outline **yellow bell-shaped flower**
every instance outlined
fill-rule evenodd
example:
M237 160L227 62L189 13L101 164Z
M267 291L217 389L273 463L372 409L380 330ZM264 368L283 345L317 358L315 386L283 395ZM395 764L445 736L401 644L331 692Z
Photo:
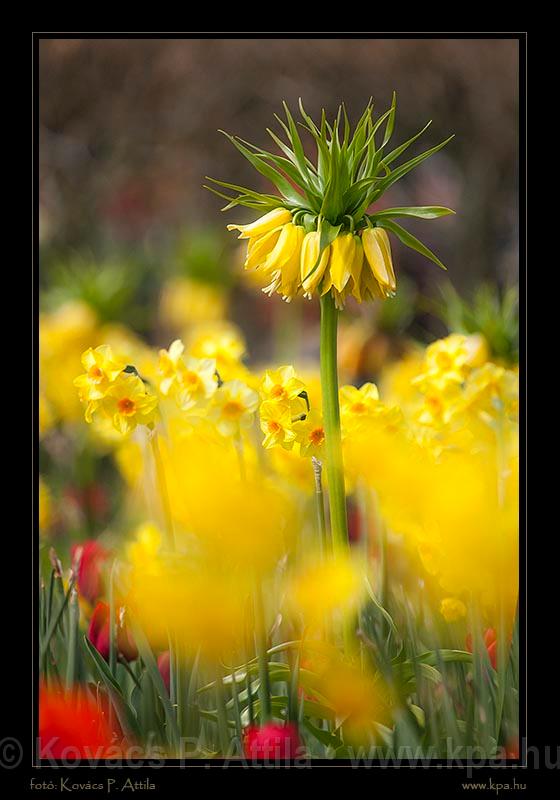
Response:
M318 264L320 241L320 234L317 230L306 234L301 249L301 281L304 292L306 296L311 297L316 288L322 279L329 262L330 252L330 246L324 249Z
M391 293L396 290L396 281L392 263L390 244L386 231L381 228L377 227L365 229L362 235L362 242L366 259L376 280L380 286L382 290L387 290Z
M239 239L255 238L267 233L275 228L291 221L291 214L287 209L279 207L269 212L252 223L245 225L231 224L227 225L227 230L236 230L240 231Z

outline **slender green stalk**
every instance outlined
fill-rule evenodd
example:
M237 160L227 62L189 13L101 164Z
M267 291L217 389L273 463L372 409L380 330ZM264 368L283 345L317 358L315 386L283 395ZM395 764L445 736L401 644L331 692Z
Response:
M257 579L254 595L255 621L255 641L257 654L259 675L260 724L262 725L267 723L271 718L270 683L268 669L268 660L262 591L259 581Z
M337 354L337 325L338 313L331 292L321 297L320 361L325 437L326 465L328 482L331 528L334 549L339 551L348 549L348 534L345 489L342 453L338 391Z
M236 734L240 742L242 741L243 729L241 718L241 712L239 700L237 681L237 674L235 668L232 669L232 698L233 702L234 718L236 726Z
M66 687L69 692L76 682L77 670L78 640L79 618L79 606L77 593L75 589L72 589L69 604L69 633L68 654L66 676Z
M227 755L229 750L230 738L228 728L228 724L225 693L221 666L217 666L215 678L216 690L217 712L217 720L220 744L220 748L223 755Z
M178 637L173 640L173 650L169 657L175 656L174 664L175 672L174 676L176 701L177 707L177 723L182 736L186 725L188 701L187 697L188 689L188 678L186 670L186 655Z
M322 485L322 463L316 457L312 457L312 461L315 483L315 499L317 526L320 544L323 556L327 555L329 548L325 518L324 495Z

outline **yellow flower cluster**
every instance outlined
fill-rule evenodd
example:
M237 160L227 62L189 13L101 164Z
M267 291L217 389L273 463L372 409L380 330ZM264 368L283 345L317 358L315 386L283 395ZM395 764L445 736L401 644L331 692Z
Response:
M350 295L359 302L392 296L397 289L389 240L386 231L379 227L366 227L360 235L350 232L341 233L321 251L320 246L321 234L317 231L306 232L305 227L292 221L292 215L287 209L277 208L248 225L228 224L228 230L239 230L239 238L249 240L244 268L260 270L268 284L263 290L268 296L278 292L288 303L300 292L309 299L317 291L321 296L332 290L338 308L342 308Z
M226 593L251 595L250 576L267 574L291 552L295 533L301 528L302 499L313 491L313 473L305 456L322 456L324 436L317 376L286 365L255 374L241 363L245 345L236 328L222 322L194 330L185 345L178 339L158 354L130 338L124 330L109 331L112 344L86 349L82 357L84 373L75 380L88 420L110 428L122 439L115 452L116 461L130 487L142 480L146 500L134 499L135 512L151 517L159 502L151 454L126 434L139 424L154 424L157 405L165 421L165 435L159 443L177 545L184 559L177 575L161 554L159 534L148 528L138 535L134 586L143 587L138 605L154 623L164 581L170 605L179 602L183 577L193 575L193 560L209 575L208 586L225 581ZM385 522L417 555L432 585L439 587L435 605L447 622L463 620L473 599L484 609L489 621L495 624L498 607L512 614L517 594L517 419L518 373L487 361L483 340L454 334L404 358L381 378L382 395L374 384L341 386L339 394L347 487L358 485L375 491ZM288 608L312 623L337 606L336 615L360 599L362 587L351 564L319 561L307 569L288 570L283 590ZM137 357L148 383L125 368ZM222 649L215 638L203 645L213 658ZM261 447L255 437L255 415L262 432ZM329 587L329 593L314 590L319 583ZM237 577L224 579L229 566ZM144 565L139 565L139 551L145 552Z
M120 434L126 435L135 429L138 424L153 426L157 405L157 396L148 392L143 381L137 374L126 371L126 364L113 356L112 349L107 345L102 345L94 349L88 348L82 356L82 365L86 372L74 379L74 384L78 389L80 400L85 406L85 417L87 422L91 422L96 414L102 418L111 420L114 427Z
M395 387L402 389L404 413L398 424L379 427L372 416L356 432L346 425L345 462L351 473L362 477L377 493L388 526L415 546L425 568L448 596L442 600L440 611L445 620L452 621L464 616L464 606L474 600L482 606L495 624L499 608L512 620L517 597L518 573L518 374L491 362L481 363L469 337L454 334L429 346L421 359L414 358L400 364L407 378L402 380L391 368L392 401L400 399ZM368 389L371 405L375 405L375 391Z
M293 366L283 366L275 370L266 371L260 386L262 402L260 409L260 424L264 437L262 444L266 450L278 446L288 450L295 448L303 456L319 456L322 452L325 436L321 414L310 406L308 393L305 384L297 377Z

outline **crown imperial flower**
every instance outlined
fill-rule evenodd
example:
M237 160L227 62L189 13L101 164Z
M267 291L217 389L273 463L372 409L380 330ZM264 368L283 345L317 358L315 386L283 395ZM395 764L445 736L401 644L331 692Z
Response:
M228 224L228 230L239 230L239 238L248 241L245 269L259 269L269 282L262 290L268 294L278 293L288 302L300 292L310 299L316 291L323 295L330 291L338 308L342 308L349 294L359 302L393 296L396 290L396 280L387 230L406 246L415 250L445 269L440 260L420 241L394 220L401 217L432 219L454 213L448 208L438 206L390 208L368 214L368 209L397 181L447 144L452 137L399 165L394 164L428 127L430 123L407 141L388 152L395 122L396 98L394 94L391 107L375 120L370 100L352 133L344 105L340 106L333 124L328 122L324 110L318 125L306 112L300 99L301 126L313 139L318 154L316 165L306 156L300 134L288 106L284 103L286 121L277 117L288 143L269 130L268 132L283 155L272 153L229 134L224 134L258 172L271 182L279 194L264 194L245 187L210 178L215 187L205 187L228 201L223 211L242 205L265 213L250 224Z

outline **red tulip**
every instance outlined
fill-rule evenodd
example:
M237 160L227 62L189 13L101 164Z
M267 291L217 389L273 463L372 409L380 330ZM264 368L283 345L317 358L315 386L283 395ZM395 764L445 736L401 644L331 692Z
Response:
M292 723L284 724L270 722L261 727L250 726L245 730L244 741L244 751L247 758L272 760L276 761L292 759L297 756L301 747L301 742L296 725Z
M110 627L109 622L109 605L103 602L98 602L91 617L88 632L88 638L105 660L109 660ZM117 611L117 643L118 653L129 662L135 660L138 656L138 651L124 618L124 608L120 607Z
M77 583L80 594L93 605L103 593L103 577L102 573L104 562L110 557L110 552L95 540L89 540L81 544L73 545L71 549L72 562L79 560Z
M164 683L166 687L168 694L170 693L170 655L169 651L164 651L158 656L157 663L159 671L162 677Z
M493 668L496 669L497 659L497 640L496 631L492 628L488 628L484 633L483 640L486 647L490 662ZM466 647L469 652L473 653L473 647L472 634L468 633L466 639Z
M350 543L356 543L360 541L362 537L362 523L360 509L356 502L350 498L348 498L347 505L348 535Z
M508 739L505 746L505 755L507 759L516 759L516 760L520 758L519 741L519 736L513 736Z
M106 717L92 698L83 690L76 689L71 696L65 696L61 693L41 687L39 703L39 748L40 758L49 758L75 760L84 758L95 759L115 758L122 756L122 748L113 742L113 736Z

